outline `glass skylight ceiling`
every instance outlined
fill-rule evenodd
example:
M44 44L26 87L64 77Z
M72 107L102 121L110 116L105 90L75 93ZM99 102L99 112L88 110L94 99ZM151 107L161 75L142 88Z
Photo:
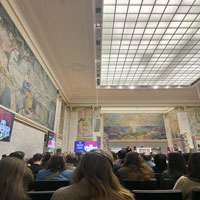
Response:
M200 0L142 0L104 0L102 11L103 11L101 54L100 86L103 87L142 87L161 87L165 88L172 87L187 87L191 85L200 78Z

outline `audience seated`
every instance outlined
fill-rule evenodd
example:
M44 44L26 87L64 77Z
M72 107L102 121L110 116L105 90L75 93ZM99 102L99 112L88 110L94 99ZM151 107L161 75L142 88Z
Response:
M49 161L47 167L47 169L40 170L37 175L36 180L63 180L70 179L72 175L72 170L66 170L66 163L64 157L61 155L53 155Z
M186 174L186 168L184 159L182 154L178 152L173 152L168 154L168 169L163 172L161 178L161 182L160 184L162 189L163 180L166 178L167 179L174 179L175 181L181 176L185 174Z
M192 189L199 188L200 190L200 153L198 152L199 153L194 153L190 155L190 157L188 165L188 175L186 176L181 176L177 181L174 187L174 189L181 189L183 197L183 200L192 200L191 195L191 193Z
M151 155L148 155L142 154L142 156L144 160L147 165L148 166L152 168L155 167L155 163L154 163Z
M183 153L183 155L185 162L187 169L188 167L189 160L191 153Z
M77 169L76 168L76 166L75 166L77 162L78 159L76 155L71 153L67 155L66 158L66 165L67 163L66 167L67 165L66 169L73 170Z
M41 166L42 158L42 154L38 153L34 155L33 158L33 163L30 167L31 171L32 171L33 175L38 173L38 171L39 171L44 168Z
M42 157L43 155L42 159L42 163L41 165L43 168L47 168L47 164L51 157L51 153L47 152L43 153Z
M113 160L112 153L101 150L95 150L88 153L84 156L74 172L74 184L70 186L61 188L54 193L52 200L64 200L68 199L73 200L91 199L100 200L104 199L107 200L133 200L133 195L127 190L122 187L119 182L117 178L112 171L112 164Z
M9 157L14 157L18 159L23 160L24 164L25 162L25 153L21 151L15 151L17 152L13 152L9 154ZM31 172L30 168L27 167L28 172L30 180L30 182L33 182L34 181L34 177L32 171Z
M84 152L82 151L78 151L76 152L75 153L76 157L77 155L77 161L75 165L76 166L77 166L83 157L84 156Z
M167 166L166 159L167 159L165 154L157 154L154 156L154 160L155 166L153 168L154 172L157 173L161 173L166 170Z
M126 156L126 151L125 150L121 150L117 153L118 156L118 160L115 161L113 165L113 171L116 176L118 171L121 167L122 167Z
M148 166L147 166L145 162L139 153L135 152L130 152L126 154L125 163L124 161L123 167L121 167L118 171L118 176L121 182L123 179L127 179L135 181L142 181L149 180L154 177L154 173L152 169Z
M29 183L29 178L30 178L29 174L28 169L24 161L21 159L13 157L6 157L0 161L0 199L3 200L27 200L28 198L26 194L26 187Z

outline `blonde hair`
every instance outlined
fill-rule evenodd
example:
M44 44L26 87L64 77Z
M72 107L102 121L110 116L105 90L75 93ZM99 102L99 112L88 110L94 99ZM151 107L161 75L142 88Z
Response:
M29 181L29 176L28 169L24 161L20 159L13 157L9 157L2 159L0 162L0 178L1 176L0 183L0 199L3 200L18 200L25 199L27 198L26 191Z
M82 179L86 179L89 185L89 188L91 192L86 198L87 199L93 198L98 200L102 199L117 200L133 200L133 194L129 191L123 188L120 184L117 178L113 173L112 170L112 166L113 158L111 153L106 151L100 150L96 150L98 151L93 151L86 154L82 159L74 173L74 181L75 183L79 183Z

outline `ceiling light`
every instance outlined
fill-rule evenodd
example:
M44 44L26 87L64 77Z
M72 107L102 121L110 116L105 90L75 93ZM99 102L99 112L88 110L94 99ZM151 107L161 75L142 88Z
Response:
M135 86L131 86L128 88L132 89L135 89Z
M160 87L156 86L153 86L153 89L158 89Z
M180 9L177 4L169 3L153 3L156 1L112 0L104 0L102 22L96 24L96 27L100 26L103 29L96 29L101 34L96 34L96 41L102 38L100 45L97 45L96 58L100 60L99 71L101 72L100 77L100 82L102 87L109 86L121 89L122 85L126 85L126 88L133 89L132 86L158 89L159 88L168 88L180 86L179 88L191 86L200 76L200 44L198 41L200 37L199 26L199 16L196 11L200 9L200 4L192 4L193 1L188 1L186 6L183 0L180 4ZM191 75L186 78L184 74ZM97 16L97 22L99 22Z

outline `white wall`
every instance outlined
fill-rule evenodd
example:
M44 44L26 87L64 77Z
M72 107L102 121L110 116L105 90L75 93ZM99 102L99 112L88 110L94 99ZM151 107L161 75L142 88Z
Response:
M69 123L70 124L69 128L68 143L68 152L74 152L74 142L76 141L77 135L78 118L78 112L70 112Z
M32 157L35 153L41 153L43 152L44 136L45 133L41 131L26 125L22 123L15 120L13 126L11 138L10 142L0 142L0 155L5 154L9 154L12 152L17 151L21 151L25 152L26 156L26 158Z

